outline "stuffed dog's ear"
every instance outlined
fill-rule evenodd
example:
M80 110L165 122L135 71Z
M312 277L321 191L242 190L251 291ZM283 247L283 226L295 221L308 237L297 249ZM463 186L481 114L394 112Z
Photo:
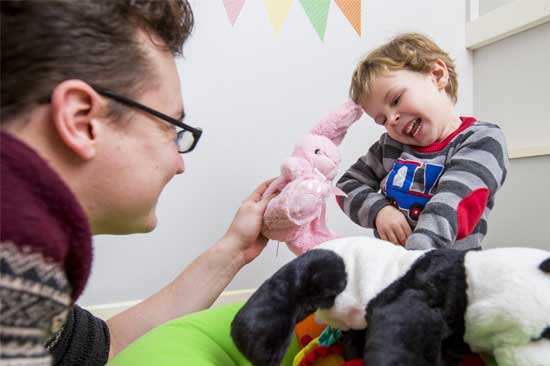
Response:
M391 366L413 366L442 365L442 341L448 336L450 332L443 315L442 309L431 307L429 303L429 297L422 291L414 289L407 289L398 296L387 299L379 299L368 305L367 310L367 317L368 327L366 331L364 358L364 365Z
M256 366L279 366L286 352L291 340L296 323L320 308L330 308L334 303L335 297L345 289L347 281L344 260L331 250L315 249L300 256L284 266L265 282L257 290L238 313L232 323L231 335L239 350Z

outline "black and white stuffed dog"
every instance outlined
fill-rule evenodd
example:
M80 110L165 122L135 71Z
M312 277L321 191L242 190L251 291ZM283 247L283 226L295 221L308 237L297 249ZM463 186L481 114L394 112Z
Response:
M446 355L461 351L467 344L473 351L492 354L498 364L508 366L550 366L550 252L526 248L508 248L466 252L444 249L425 251L410 251L387 242L367 237L337 239L323 244L295 259L280 269L258 289L239 312L233 321L231 334L238 348L256 366L279 366L289 345L296 323L317 310L319 318L326 320L329 325L349 331L351 345L359 340L364 364L370 366L417 366L448 365L453 363Z

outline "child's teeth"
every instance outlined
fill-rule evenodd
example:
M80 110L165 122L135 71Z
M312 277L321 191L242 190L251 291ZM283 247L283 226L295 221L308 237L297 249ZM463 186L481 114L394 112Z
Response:
M407 129L407 134L413 136L413 132L417 126L418 122L418 119L416 119L410 124L409 125Z
M413 129L412 130L412 135L413 137L418 133L420 126L421 121L422 120L419 119L415 120Z
M413 137L415 136L419 129L421 123L421 119L420 118L416 118L408 127L407 130L407 134Z

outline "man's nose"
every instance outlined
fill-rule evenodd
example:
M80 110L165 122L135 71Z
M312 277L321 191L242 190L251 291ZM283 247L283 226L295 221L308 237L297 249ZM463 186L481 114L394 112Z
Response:
M182 154L177 154L179 155L178 160L178 166L176 172L176 174L180 174L184 173L185 169L185 166Z

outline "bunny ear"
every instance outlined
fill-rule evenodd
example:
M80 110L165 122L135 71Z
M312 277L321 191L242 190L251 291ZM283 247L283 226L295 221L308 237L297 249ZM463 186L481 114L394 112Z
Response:
M279 366L290 344L294 331L295 325L320 307L327 308L332 306L337 295L344 290L346 283L346 275L345 266L342 258L332 251L319 249L314 249L298 257L284 266L265 282L260 287L237 314L231 325L231 335L239 350L256 366Z
M363 111L361 107L352 101L348 101L337 110L331 113L325 117L315 126L311 132L314 134L324 136L330 139L335 144L339 146L345 136L348 129L351 125L361 117Z

